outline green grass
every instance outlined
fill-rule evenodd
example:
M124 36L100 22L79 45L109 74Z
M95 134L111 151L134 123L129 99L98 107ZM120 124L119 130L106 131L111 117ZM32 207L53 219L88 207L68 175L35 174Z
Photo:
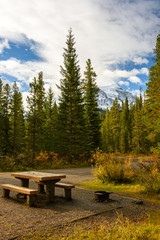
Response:
M90 189L94 190L111 191L119 193L136 194L137 194L144 190L144 188L138 184L116 184L116 185L112 183L104 184L102 184L100 180L92 180L94 181L86 182L82 183L81 186L83 188Z
M82 240L86 239L89 240L156 240L160 239L160 225L158 224L153 224L149 222L138 224L131 223L128 219L124 220L122 219L118 219L117 223L113 226L109 227L106 226L108 225L103 224L99 226L95 226L90 230L86 232L85 232L81 229L75 232L74 235L70 236L66 238L62 238L62 239L71 240L77 240L75 239ZM51 238L54 239L56 238Z
M82 227L79 222L76 226L68 224L64 226L64 230L60 229L60 231L52 229L47 230L42 232L41 231L37 231L33 233L30 233L22 237L21 239L43 240L47 239L52 240L86 240L84 239L91 240L160 240L160 211L156 211L150 215L144 220L140 222L132 222L127 218L122 217L124 216L119 215L114 223L111 220L110 222L106 221L100 224L95 223L90 226Z
M142 198L143 198L150 201L154 203L160 204L160 194L146 193L144 191L144 187L139 184L132 184L134 183L126 184L115 184L111 183L101 184L103 183L99 180L92 180L94 181L86 182L82 183L80 187L87 189L97 190L102 191L111 191L117 193L125 194L135 196Z

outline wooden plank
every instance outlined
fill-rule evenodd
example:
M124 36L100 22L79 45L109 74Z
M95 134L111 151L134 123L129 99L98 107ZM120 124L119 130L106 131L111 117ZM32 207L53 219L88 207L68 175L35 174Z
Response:
M64 183L56 183L55 186L56 187L67 189L70 189L75 187L75 186L70 184Z
M34 194L38 194L38 190L26 188L25 187L21 187L10 184L2 184L4 185L0 185L0 187L2 187L4 189L16 191L24 194L30 195Z
M12 173L11 176L13 176L17 178L21 178L26 179L24 178L28 179L32 179L41 181L45 181L57 179L66 178L66 175L62 174L56 174L50 173L40 172L31 171L27 172L20 172Z

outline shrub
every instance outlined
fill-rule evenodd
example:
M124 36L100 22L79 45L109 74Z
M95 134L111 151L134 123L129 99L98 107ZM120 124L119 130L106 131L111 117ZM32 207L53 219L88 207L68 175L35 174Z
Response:
M59 158L57 153L53 152L51 152L47 153L46 151L42 152L42 150L39 155L36 157L35 162L36 166L39 166L41 168L55 168L61 165L62 163L62 159Z
M113 158L113 156L109 154L103 153L101 150L97 149L96 152L93 153L91 157L91 161L95 166L96 168L94 172L94 175L100 180L104 183L105 182L112 182L119 183L128 182L132 180L134 174L131 168L131 164L129 162L125 162L123 159Z
M144 167L138 172L137 173L137 179L139 180L140 184L144 186L145 188L145 192L150 193L160 193L160 175L159 162L158 162L154 164L149 166Z

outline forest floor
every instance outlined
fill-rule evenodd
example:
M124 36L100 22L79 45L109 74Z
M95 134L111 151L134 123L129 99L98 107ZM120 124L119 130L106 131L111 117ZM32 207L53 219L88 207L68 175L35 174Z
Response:
M105 221L111 224L115 222L118 217L122 215L131 219L131 221L138 222L152 212L160 209L160 206L139 198L129 196L122 194L112 193L110 196L110 200L102 203L94 201L94 191L83 189L79 187L82 182L90 181L94 179L91 168L74 168L70 169L66 169L46 170L45 172L59 173L66 174L66 179L62 182L71 183L77 186L72 191L72 200L68 201L63 198L63 189L56 189L56 198L54 203L46 205L45 196L39 196L38 198L36 207L28 207L25 203L23 199L16 200L16 193L11 192L11 198L9 199L0 198L0 239L4 240L19 239L33 239L33 234L39 235L36 239L46 239L51 236L55 236L55 239L61 239L57 236L67 236L73 233L74 229L81 227L86 230L90 229L94 224L98 225L105 222ZM19 180L11 177L11 173L0 173L0 184L7 183L11 183L16 185L20 184ZM37 188L35 182L31 180L30 183L30 187ZM0 196L2 193L2 189L0 189Z

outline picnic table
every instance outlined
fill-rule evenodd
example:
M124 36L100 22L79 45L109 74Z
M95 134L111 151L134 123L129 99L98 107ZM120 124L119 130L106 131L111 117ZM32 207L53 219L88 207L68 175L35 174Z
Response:
M26 172L16 172L11 174L11 176L13 176L18 179L20 179L21 183L21 187L24 187L29 188L29 181L30 179L38 181L45 185L46 185L46 193L47 201L50 202L54 202L55 192L55 184L61 180L62 178L66 178L66 175L62 174L57 174L42 172L33 171L30 171Z

